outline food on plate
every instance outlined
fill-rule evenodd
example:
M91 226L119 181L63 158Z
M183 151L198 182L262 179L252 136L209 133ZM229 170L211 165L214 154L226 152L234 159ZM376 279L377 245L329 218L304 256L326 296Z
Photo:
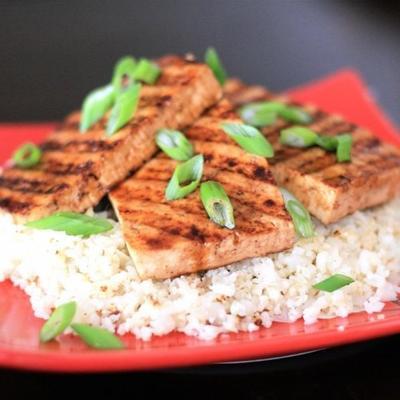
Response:
M181 128L190 124L208 107L212 105L220 98L221 92L220 86L209 69L203 64L186 61L177 57L166 57L157 61L162 73L153 85L142 84L136 112L125 126L120 126L118 132L108 133L108 126L114 129L128 111L132 111L131 106L122 98L121 102L116 101L110 115L100 119L82 132L79 127L81 114L76 112L67 117L59 129L51 135L40 147L42 152L40 160L31 169L17 167L5 169L0 177L0 210L12 213L17 221L35 220L58 211L68 211L83 212L96 205L112 186L124 179L133 170L137 168L153 155L157 149L154 139L157 130L164 128ZM132 94L127 91L122 96L130 95L135 99L138 94L136 88ZM116 70L117 77L121 74Z
M156 62L126 56L116 64L111 82L87 94L80 112L75 112L40 146L30 143L22 146L0 172L0 240L3 244L0 267L0 280L9 279L28 294L36 316L46 319L38 339L45 344L65 332L78 334L87 345L99 349L123 349L124 343L113 334L131 333L144 340L175 331L211 340L221 333L258 330L276 321L293 322L302 317L306 323L360 311L379 312L387 301L395 300L400 290L400 230L397 222L400 217L400 151L340 117L272 93L260 86L248 86L235 79L230 79L215 49L206 51L206 64L196 63L192 57L165 56Z
M211 220L204 210L199 190L194 190L183 198L171 201L165 194L166 186L179 162L162 153L150 160L136 173L111 192L110 198L118 216L127 245L140 277L161 279L218 267L247 258L261 256L286 249L294 245L295 235L291 219L285 208L283 199L273 178L266 158L251 154L239 147L223 130L223 123L241 123L228 101L221 101L190 127L183 132L188 141L193 144L194 153L204 155L204 168L201 179L204 182L215 180L221 185L232 203L234 218L234 229L225 229Z
M303 106L290 103L288 99L273 95L268 91L258 87L248 87L236 79L226 82L225 94L229 100L246 113L246 106L259 107L264 105L264 109L258 112L258 119L269 112L265 107L271 104L283 107L287 104L310 115L311 119L302 126L298 126L299 120L293 121L275 113L275 118L260 128L275 149L275 156L269 160L274 177L279 185L284 187L297 197L312 214L325 224L335 222L347 215L359 210L385 203L400 193L400 150L381 141L366 130L351 123L336 115L332 115L308 105ZM290 144L290 133L298 138L312 140L309 144L303 141L303 145Z

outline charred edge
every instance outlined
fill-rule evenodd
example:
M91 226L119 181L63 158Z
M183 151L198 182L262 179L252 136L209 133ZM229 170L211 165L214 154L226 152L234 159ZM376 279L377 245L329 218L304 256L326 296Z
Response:
M162 74L157 83L158 85L169 86L186 86L190 84L193 80L194 78L194 74L189 72L187 70L185 74L178 74L176 75L165 73Z
M112 142L108 142L101 140L96 140L78 141L74 140L67 143L63 143L53 140L49 140L41 145L41 149L48 152L55 151L65 151L72 150L77 153L89 153L104 152L113 150L121 141L119 140Z
M9 197L4 197L6 198L0 198L0 208L5 210L10 213L21 213L26 212L33 207L33 204L31 203L16 201Z
M341 174L340 175L326 179L323 180L323 183L333 188L343 187L343 188L347 187L351 184L352 180L351 176Z
M283 162L289 160L294 157L295 157L305 151L304 150L304 149L293 148L287 147L283 147L285 148L276 151L274 157L268 160L270 164L271 165L275 165L281 162Z
M306 160L295 168L302 175L317 173L323 171L323 170L336 164L337 163L335 155L326 153L321 156L312 159Z
M274 96L266 90L261 93L257 93L256 95L251 95L253 90L259 87L245 86L245 85L236 88L233 90L226 93L226 97L237 107L245 105L251 102L264 101L271 100Z
M356 125L345 121L335 121L332 125L327 127L322 130L322 134L324 134L332 136L337 135L343 133L350 133L354 132L357 127Z
M48 161L45 166L45 171L53 174L61 176L68 175L92 175L92 169L94 165L94 161L88 161L84 163L78 164L69 163L65 164L54 161Z
M238 204L242 206L250 209L254 211L257 211L264 215L266 214L270 216L278 218L282 220L290 221L291 218L286 211L283 205L277 205L272 199L268 199L259 204L251 201L247 201L242 198L237 197L232 195L232 199ZM254 218L250 221L247 214L242 217L247 221L248 220L252 224L257 223L258 218ZM236 219L240 220L240 216L238 214ZM260 224L265 225L265 223L260 222ZM237 215L237 209L236 212Z
M257 179L267 183L274 184L275 182L271 170L268 169L264 167L258 166L256 168L255 166L253 173L253 177Z
M66 183L62 183L54 185L49 185L49 183L37 180L30 180L22 178L12 178L0 177L0 186L14 191L23 193L42 194L53 194L66 189L70 186Z
M378 138L368 138L360 140L354 144L354 150L361 152L373 152L381 147L382 143Z
M151 107L163 108L165 107L170 103L172 99L172 95L165 95L163 96L142 96L140 99L140 108Z

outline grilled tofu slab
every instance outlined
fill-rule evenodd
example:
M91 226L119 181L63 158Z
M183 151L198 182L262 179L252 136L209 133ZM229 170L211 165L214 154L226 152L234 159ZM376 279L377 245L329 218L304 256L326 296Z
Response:
M213 268L251 257L262 256L274 252L279 252L292 246L296 237L290 217L286 211L280 192L272 176L267 160L261 157L249 154L237 146L219 127L223 121L239 121L230 104L223 100L184 132L194 146L196 153L203 153L205 160L203 180L215 180L222 184L230 199L234 208L236 226L234 230L225 229L210 221L200 200L199 189L185 198L174 201L166 201L164 192L177 163L162 153L147 163L133 176L121 184L111 192L110 199L122 225L123 233L138 272L141 278L145 279L149 278L162 279Z
M275 157L270 160L273 174L278 184L288 189L308 208L310 212L325 224L332 223L358 210L385 203L400 193L400 150L379 140L369 132L351 123L336 115L329 114L310 106L302 107L313 115L313 122L308 126L319 133L326 135L337 135L343 133L351 133L353 137L352 158L351 163L337 163L335 155L319 148L301 149L293 148L281 145L279 139L281 129L291 126L290 123L280 120L271 126L264 128L263 132L272 144L275 150ZM269 100L274 97L271 93L258 87L247 86L236 80L230 80L225 87L225 95L237 106L256 101ZM288 99L280 98L287 103Z
M154 86L143 85L138 109L132 121L110 138L105 135L106 118L98 122L94 127L84 134L79 133L79 124L80 116L78 112L67 117L62 126L41 145L43 156L40 164L35 169L25 170L14 168L4 170L0 176L0 211L12 213L18 222L37 219L59 210L65 210L81 212L97 204L104 195L117 183L125 179L129 172L138 168L156 152L154 137L157 130L164 127L179 128L189 125L201 115L204 110L217 102L221 96L221 88L208 67L173 56L168 56L158 61L163 73Z

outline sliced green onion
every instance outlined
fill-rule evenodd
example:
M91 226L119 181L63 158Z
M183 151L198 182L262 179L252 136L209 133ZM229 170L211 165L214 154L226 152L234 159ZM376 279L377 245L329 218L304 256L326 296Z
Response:
M33 143L26 143L14 152L12 159L15 165L18 167L26 169L33 167L39 163L41 159L42 153L41 149Z
M106 130L107 136L111 136L130 121L134 115L136 111L139 101L141 85L139 84L134 84L124 91L119 94L113 107L108 121Z
M278 116L290 122L301 124L307 124L313 121L309 113L298 107L287 105L281 102L269 101L261 102L251 103L242 107L239 112L241 117L247 124L258 127L267 126L273 124Z
M279 111L285 106L281 103L273 102L260 102L256 103L250 103L242 107L239 111L240 117L245 123L255 127L261 127L271 125L276 121Z
M347 162L351 161L352 138L350 134L345 134L337 136L337 141L338 143L337 148L337 152L336 154L338 162Z
M301 237L307 238L315 236L314 226L310 214L306 208L288 191L286 189L280 188L285 204L286 209L292 218L295 229L297 234Z
M70 326L80 337L88 346L98 349L122 349L125 347L122 341L112 333L105 329L84 324L75 323Z
M241 147L249 153L258 155L264 157L273 157L274 153L272 146L259 130L252 126L246 125L239 123L223 123L221 126L225 133L226 133Z
M156 137L156 142L160 149L170 157L173 159L180 161L185 161L189 159L193 156L193 149L192 145L182 132L174 130L166 129L162 129L157 132Z
M228 229L235 229L235 224L233 208L230 200L221 184L214 181L208 181L201 184L200 189L200 196L204 207L210 219L217 224Z
M337 149L338 141L336 137L332 136L323 136L319 135L316 141L316 145L328 151L334 151Z
M29 222L25 224L28 227L41 230L47 230L62 231L69 235L76 236L81 235L85 237L109 231L114 227L107 219L80 214L72 212L58 212L52 215L35 221Z
M302 126L295 126L282 130L281 133L280 140L282 144L293 147L304 148L309 147L315 145L318 137L318 134L310 129Z
M113 85L115 95L118 96L122 92L134 84L135 80L135 76L134 75L136 66L136 62L134 58L130 56L125 56L118 61L115 66L112 81L112 87Z
M222 86L225 82L227 78L227 73L218 54L214 48L211 47L206 50L205 57L205 61L206 63L210 68L213 72L216 78Z
M194 191L198 187L203 173L204 159L203 155L197 155L185 162L177 166L170 180L166 189L165 195L167 200L173 200L180 199L185 197Z
M154 84L157 80L161 73L161 70L158 65L147 59L143 58L139 60L139 61L135 69L134 74L135 79L144 82L148 84Z
M77 307L76 302L70 302L65 304L61 305L54 310L50 317L43 326L40 331L40 336L39 334L40 341L44 343L52 340L64 332L66 328L70 325L75 315Z
M104 115L111 107L113 103L114 99L114 91L112 84L96 89L88 94L83 103L82 109L82 113L80 121L80 130L82 133L87 131L91 126L101 119Z
M352 278L342 274L335 274L324 280L314 285L312 287L321 291L329 292L333 292L337 290L354 282Z
M311 123L313 119L309 113L302 109L298 107L292 106L286 106L281 110L279 112L279 116L286 120L287 121L298 124L307 124Z

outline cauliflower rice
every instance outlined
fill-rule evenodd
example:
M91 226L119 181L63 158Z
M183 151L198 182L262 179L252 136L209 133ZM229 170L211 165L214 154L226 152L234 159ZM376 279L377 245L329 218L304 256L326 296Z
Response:
M266 257L247 260L214 270L163 281L139 280L124 243L119 224L113 221L114 227L112 231L87 238L69 236L61 232L33 230L13 223L9 215L0 215L0 241L2 245L0 269L0 281L9 279L29 295L35 315L46 319L56 306L74 299L78 304L78 313L74 320L104 327L119 334L131 333L146 341L154 335L163 335L176 331L206 339L212 339L222 332L254 331L262 327L270 327L273 321L295 321L301 318L308 324L320 318L344 317L351 313L364 310L370 313L382 311L385 301L395 300L400 289L400 198L384 206L355 214L327 227L316 222L317 237L311 239L301 240L290 250ZM335 273L341 273L352 277L356 282L332 293L319 292L311 286Z

